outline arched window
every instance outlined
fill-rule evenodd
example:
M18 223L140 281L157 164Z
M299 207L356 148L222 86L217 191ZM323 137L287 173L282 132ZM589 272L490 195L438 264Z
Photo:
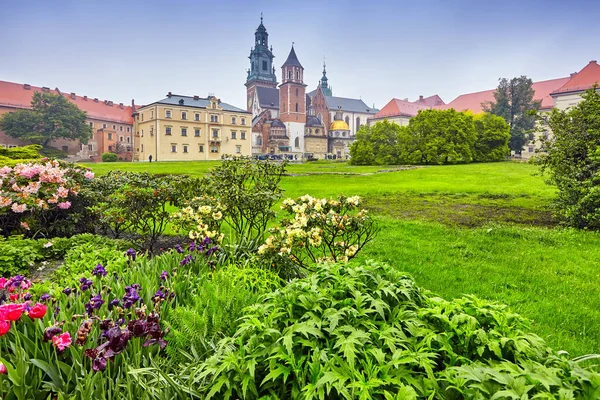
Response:
M256 138L256 144L259 146L263 145L262 144L262 136L258 135Z
M232 118L232 124L236 124L236 118L234 115Z
M295 106L295 111L298 112L299 110L298 103L296 103Z
M357 131L359 129L361 125L360 122L360 117L357 117L356 120L356 127L355 127Z
M300 95L299 94L299 90L300 89L296 88L296 96Z
M346 115L345 120L346 124L350 125L349 124L349 117L347 116Z
M299 137L296 137L295 140L295 147L298 148L299 148Z
M288 79L292 79L292 71L288 71Z
M296 79L299 80L300 78L300 72L298 71L296 71Z

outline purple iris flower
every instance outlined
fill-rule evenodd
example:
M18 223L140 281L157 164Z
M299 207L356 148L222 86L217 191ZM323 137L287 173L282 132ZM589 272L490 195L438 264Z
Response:
M101 264L97 264L95 268L92 271L92 275L97 276L105 276L107 275L107 271L106 270Z
M55 309L54 314L54 318L58 318L57 317L60 311L61 310L59 306L56 306Z
M219 250L219 248L218 246L214 246L210 248L209 248L206 253L207 256L210 256Z
M118 298L114 299L108 303L108 308L111 312L114 306L119 306L121 303L120 299L116 299Z
M180 263L181 266L186 265L193 261L193 259L191 255L187 255Z
M131 259L131 261L135 261L136 257L136 253L134 249L130 248L126 251L125 255Z
M182 247L178 244L177 243L174 247L178 253L182 254L183 252L184 254L184 251Z
M153 296L153 301L156 302L160 299L164 299L166 298L166 294L161 290L159 289Z
M127 286L125 289L126 293L123 298L123 304L124 308L131 308L136 302L140 300L140 297L137 291L141 288L138 284L134 284L130 286Z
M40 301L44 302L44 303L51 299L51 297L48 293L44 293L40 298Z
M189 245L189 252L194 252L192 251L196 250L196 246L195 242L191 242Z
M66 288L62 290L62 294L63 293L68 296L73 292L73 289L71 288Z
M160 276L160 279L164 281L165 280L166 280L168 276L168 272L165 270L163 270Z
M81 285L80 284L80 289L81 291L85 291L89 289L92 285L93 287L93 281L86 278L81 278L79 281Z

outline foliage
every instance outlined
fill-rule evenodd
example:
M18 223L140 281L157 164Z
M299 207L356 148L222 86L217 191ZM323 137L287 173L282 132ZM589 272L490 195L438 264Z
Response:
M25 239L20 236L14 236L7 238L0 236L0 277L8 277L14 275L27 273L33 264L44 259L41 245L38 241L31 239Z
M18 164L13 168L6 166L0 169L0 225L1 233L7 236L19 230L26 232L31 236L35 236L39 234L48 235L57 230L56 222L65 219L68 210L76 200L82 185L95 177L93 172L53 160L48 160L41 163Z
M27 145L29 146L24 146L9 148L0 147L0 158L4 157L10 159L40 159L40 150L43 148L39 145Z
M553 110L549 119L548 124L554 136L544 143L548 154L538 156L537 161L546 177L549 184L556 185L558 189L558 196L555 201L555 208L558 215L562 217L567 225L579 228L600 230L600 94L595 86L582 95L583 100L573 107L566 111Z
M216 199L205 196L200 197L196 197L185 203L185 207L171 216L173 224L181 231L192 240L198 240L207 237L219 244L223 241L224 236L221 232L221 226L223 222L223 214L225 207Z
M439 399L523 397L552 398L562 393L572 393L572 397L591 398L600 391L600 375L591 368L586 369L548 349L542 339L528 332L527 322L504 307L472 297L446 301L422 291L408 277L377 262L363 265L322 265L311 275L266 296L263 301L249 307L236 334L220 342L216 354L197 366L193 363L178 376L159 371L143 385L151 386L180 385L188 393L201 399L260 398L351 399L434 398Z
M408 126L400 126L386 120L376 123L372 126L363 126L357 134L357 138L351 147L351 163L355 165L426 164L443 164L466 163L473 161L498 161L504 159L507 152L506 138L508 127L502 119L487 115L473 117L470 113L442 110L424 110L410 120Z
M52 147L44 147L46 148L41 148L39 152L43 156L47 158L54 159L64 159L68 158L68 152L63 151L63 150Z
M110 152L106 152L101 155L102 162L116 162L118 159L118 155L115 153Z
M475 115L474 120L475 130L477 134L477 139L474 146L474 152L473 157L475 161L484 162L501 161L506 159L510 152L508 145L510 137L510 132L509 127L502 118L492 114L486 113Z
M78 140L85 144L92 136L92 129L86 122L86 113L62 96L49 93L34 92L30 109L24 109L5 114L0 119L0 127L7 135L47 147L54 139Z
M287 277L301 274L299 268L310 269L311 265L320 262L346 262L356 256L366 244L373 240L377 232L374 221L365 209L357 211L360 204L359 196L351 197L341 196L337 199L318 199L305 195L296 200L287 199L283 202L282 209L290 213L291 219L283 219L280 226L271 228L271 234L263 245L259 247L258 253L279 269L280 274ZM286 266L292 264L292 271L286 271Z
M280 187L280 182L286 170L286 163L276 163L268 161L259 161L241 157L223 160L221 164L211 170L202 181L200 185L204 195L217 200L224 208L225 223L231 228L238 242L255 243L263 238L269 222L275 215L272 209L275 203L280 199L282 191Z
M509 124L510 130L509 148L517 154L520 154L525 144L532 139L531 132L534 128L535 124L535 117L530 113L539 109L541 103L534 100L535 92L532 87L533 81L525 76L521 76L510 79L503 78L499 80L499 84L494 93L495 101L482 104L485 111L501 117Z

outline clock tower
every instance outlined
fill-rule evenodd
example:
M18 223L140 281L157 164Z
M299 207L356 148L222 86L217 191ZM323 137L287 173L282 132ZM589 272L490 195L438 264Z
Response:
M273 65L274 56L271 49L268 45L268 34L263 23L263 18L261 12L261 22L255 33L255 42L254 46L251 50L249 58L250 60L250 67L247 71L247 79L245 85L247 89L247 111L252 112L256 89L259 86L271 88L277 88L278 83Z

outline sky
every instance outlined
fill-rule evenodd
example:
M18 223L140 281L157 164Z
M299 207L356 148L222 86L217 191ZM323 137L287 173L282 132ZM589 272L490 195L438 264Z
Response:
M600 36L597 30L600 1L569 0L472 1L462 0L331 1L173 0L169 1L103 0L2 0L0 6L0 80L43 86L115 102L146 104L162 99L169 91L177 94L206 96L211 93L228 103L245 108L248 59L262 11L274 54L278 77L281 82L281 69L293 42L297 55L305 70L304 76L308 91L316 88L322 73L322 63L326 59L328 79L335 96L361 98L369 105L381 108L392 98L415 100L420 96L440 95L447 104L460 94L491 89L497 86L498 78L525 75L536 81L563 77L580 70L590 61L600 58Z

